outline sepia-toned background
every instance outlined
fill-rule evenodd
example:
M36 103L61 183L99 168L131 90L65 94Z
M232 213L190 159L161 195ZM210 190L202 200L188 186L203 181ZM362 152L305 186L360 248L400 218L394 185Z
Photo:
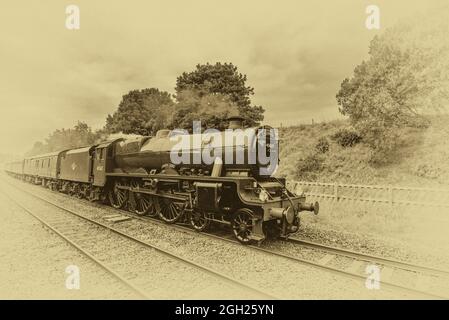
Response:
M258 0L221 2L208 0L174 1L22 1L3 0L0 5L0 163L33 155L96 143L120 135L152 135L166 125L173 129L199 117L200 112L179 116L179 109L196 106L210 118L216 113L222 118L239 110L237 103L228 101L225 94L212 92L203 99L179 86L179 81L197 72L200 65L219 69L231 62L246 79L244 85L254 89L254 94L248 94L248 107L263 107L250 122L278 127L281 140L279 176L285 177L291 189L321 203L320 215L304 215L300 238L405 261L418 261L436 268L449 269L449 130L447 125L449 105L449 7L446 0L416 1L395 0L291 1ZM135 298L74 250L64 246L16 207L8 194L12 190L10 178L2 176L0 187L0 211L2 215L0 246L0 298ZM268 275L267 266L291 268L281 262L264 260L243 249L237 259L224 244L211 245L197 239L144 225L142 229L164 245L202 260L214 255L216 264L244 275L245 259L249 259L256 272L249 276ZM285 291L294 299L339 298L396 299L411 297L392 292L373 291L313 270L295 270L295 282ZM167 278L154 279L158 298L181 297L190 284L179 285L172 277L178 266L169 264L172 272ZM84 291L67 291L64 286L66 266L74 263L82 267ZM110 210L76 203L61 194L52 194L52 200L93 214L111 214ZM69 30L66 26L66 7L71 4L80 7L80 30ZM210 288L199 288L193 298L220 298L221 283L210 282ZM380 10L380 29L367 28L367 8L375 4ZM153 261L158 271L167 267L163 258ZM145 100L142 105L129 103L133 94ZM158 107L144 99L155 95L162 106ZM45 195L37 186L25 186L29 192ZM133 116L148 117L134 125ZM232 289L223 292L231 296L235 293ZM197 90L207 90L207 84Z
M441 11L445 1L376 1L381 10L381 30L368 30L365 26L367 1L284 1L277 3L270 1L230 1L225 4L212 1L131 1L121 2L76 0L81 12L81 30L67 30L65 26L65 7L73 2L61 1L47 1L43 3L24 1L3 1L0 16L0 37L1 41L0 80L2 112L0 134L11 137L1 142L1 149L7 148L16 153L22 153L28 150L36 140L43 140L53 129L73 126L76 120L84 121L96 129L104 125L106 115L116 109L122 95L135 88L157 87L172 93L176 78L181 72L191 70L197 63L233 62L248 78L248 84L255 88L254 103L263 105L266 109L265 122L274 125L334 119L341 117L336 106L335 95L343 78L349 76L356 65L367 57L369 41L377 34L399 21L421 13L427 18Z

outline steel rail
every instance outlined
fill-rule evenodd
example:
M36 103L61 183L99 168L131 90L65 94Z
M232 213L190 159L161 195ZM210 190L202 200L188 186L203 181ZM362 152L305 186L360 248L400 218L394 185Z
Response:
M86 217L70 209L65 208L49 200L36 195L28 191L7 182L17 189L28 194L61 210L76 216L103 228L107 229L128 239L144 246L149 247L173 259L194 267L220 279L254 292L265 299L280 299L277 297L245 282L234 278L208 267L188 259L175 254L154 244L139 239L123 232L113 227L107 225L95 220Z
M433 275L445 277L449 277L449 271L428 266L410 263L394 259L386 258L379 256L367 254L351 250L334 247L300 239L294 238L289 238L285 241L300 245L306 247L321 250L333 254L338 254L338 255L363 261L370 262L378 263L383 265L410 271L423 273L427 273Z
M279 257L305 265L315 267L331 273L337 274L364 282L366 281L366 276L357 273L344 270L325 265L314 261L293 256L277 252L254 245L246 245L255 250L271 255ZM401 285L386 281L380 281L380 284L391 289L416 294L420 296L430 298L447 299L448 297ZM207 232L202 232L200 233L189 227L177 224L171 224L170 226L189 233L200 235L228 242L240 246L242 245L236 240L227 238ZM140 216L134 213L121 209L111 208L124 214L141 220L154 222L158 224L167 226L167 224L154 218ZM47 200L16 186L13 186L33 196L60 208L63 210L69 210L56 205ZM357 259L361 261L365 259Z
M55 227L44 219L33 212L6 193L2 192L6 197L17 206L40 222L54 233L64 240L100 267L112 275L122 283L131 289L136 293L142 298L147 299L151 299L151 297L141 289L137 287L127 280L104 263L99 260L91 253L63 234Z

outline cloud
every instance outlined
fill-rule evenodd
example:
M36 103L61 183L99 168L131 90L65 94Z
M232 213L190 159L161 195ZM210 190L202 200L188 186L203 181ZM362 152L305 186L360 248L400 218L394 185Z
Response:
M122 96L130 90L151 87L173 92L177 76L182 72L193 70L197 63L232 62L239 67L240 72L247 74L249 84L255 88L253 102L266 108L266 123L271 124L315 117L332 118L339 116L334 99L340 83L366 55L369 41L375 33L364 29L365 4L358 0L337 2L321 1L317 2L290 0L281 3L273 1L242 1L232 0L222 3L203 0L191 1L151 1L131 0L126 3L106 1L77 0L81 13L81 29L75 32L64 29L66 1L54 0L34 2L19 0L4 4L0 21L0 37L2 44L0 67L0 103L2 110L0 134L11 138L3 139L0 148L23 153L37 140L42 140L56 128L71 127L79 120L85 121L95 128L102 127L107 114L115 110ZM392 24L401 17L432 5L428 2L415 5L405 1L384 1L379 2L384 25Z

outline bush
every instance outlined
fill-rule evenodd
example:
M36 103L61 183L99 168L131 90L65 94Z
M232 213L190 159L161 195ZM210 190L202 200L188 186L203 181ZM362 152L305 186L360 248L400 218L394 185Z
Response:
M407 128L401 128L393 127L391 128L372 129L372 132L367 133L364 137L364 143L370 147L371 151L370 163L373 165L380 166L390 164L396 161L400 161L402 157L400 153L401 148L413 137L407 135Z
M417 176L430 179L436 179L440 176L441 170L438 168L430 164L421 164L416 167L415 172Z
M300 158L296 164L297 176L299 179L308 180L316 180L317 174L323 170L323 165L324 159L321 155L317 153L313 153L303 158Z
M332 139L337 143L343 147L351 147L359 143L362 139L362 137L355 132L347 129L341 129L338 131L333 135L332 134Z
M315 146L315 150L319 153L323 154L328 152L330 147L329 144L328 140L324 137L321 137L318 141L316 145Z

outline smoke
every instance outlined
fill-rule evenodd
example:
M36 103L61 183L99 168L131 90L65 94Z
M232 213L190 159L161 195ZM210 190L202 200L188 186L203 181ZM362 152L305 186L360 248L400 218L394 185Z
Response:
M97 143L104 141L110 141L122 138L126 140L131 140L136 139L144 137L143 136L135 134L125 134L121 132L117 132L119 133L106 134L101 137Z

